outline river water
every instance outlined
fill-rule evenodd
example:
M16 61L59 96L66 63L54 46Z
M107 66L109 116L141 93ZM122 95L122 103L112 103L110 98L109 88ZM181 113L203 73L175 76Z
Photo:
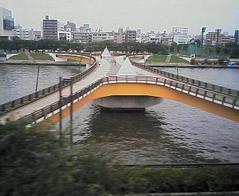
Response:
M146 109L146 112L124 112L104 111L93 103L88 104L78 111L74 113L74 141L76 144L84 144L90 146L91 150L95 151L103 155L111 155L114 159L124 164L149 164L172 163L197 163L228 162L239 162L239 123L234 122L223 118L177 102L163 99L160 104ZM0 103L8 101L33 92L35 88L37 66L0 66ZM239 70L229 69L179 69L179 74L193 78L202 80L227 87L239 90ZM42 66L40 70L40 78L39 88L43 88L56 83L59 76L68 77L78 73L83 68L73 67L66 67ZM69 124L69 119L64 119L65 135ZM172 68L162 69L176 74L176 69ZM55 128L57 132L58 124Z

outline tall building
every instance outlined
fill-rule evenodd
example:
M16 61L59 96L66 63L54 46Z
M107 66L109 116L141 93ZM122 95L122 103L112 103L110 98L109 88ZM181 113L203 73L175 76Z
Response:
M58 40L58 21L56 20L49 19L49 15L48 17L47 15L43 21L43 31L42 29L43 35L43 39L54 40Z
M7 39L7 40L11 38L13 29L14 29L14 19L13 19L11 11L7 9L0 7L0 40Z
M136 38L137 34L135 30L126 30L125 37L125 41L128 42L136 42Z

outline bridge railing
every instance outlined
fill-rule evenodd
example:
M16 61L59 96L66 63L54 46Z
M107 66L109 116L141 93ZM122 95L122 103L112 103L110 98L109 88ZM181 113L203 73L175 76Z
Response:
M202 88L217 92L235 97L239 98L239 91L232 89L231 89L224 87L218 85L212 84L198 80L174 74L163 71L153 68L149 66L145 66L145 65L133 62L134 65L138 67L149 71L160 75L171 79L180 81L186 83Z
M25 96L17 99L0 105L0 115L18 108L35 101L47 96L58 91L59 89L59 83L54 85L43 89ZM97 64L96 61L93 66L83 72L72 77L73 83L80 81L82 79L89 74L96 68ZM70 85L70 81L64 81L63 79L62 84L62 86L63 88L68 86Z
M71 99L75 103L95 90L99 87L103 85L115 83L138 83L151 84L165 86L172 89L176 90L189 95L196 97L218 104L223 105L226 107L235 108L233 109L239 110L239 99L234 98L230 96L220 94L220 93L209 91L205 89L199 88L197 86L193 86L189 84L165 78L161 78L144 76L109 76L111 77L106 77L99 80L89 86L74 94L72 98L70 96L63 99L61 103L58 101L52 104L30 114L24 117L20 120L28 124L34 122L38 122L38 120L42 121L55 114L59 112L60 106L63 109L70 106Z

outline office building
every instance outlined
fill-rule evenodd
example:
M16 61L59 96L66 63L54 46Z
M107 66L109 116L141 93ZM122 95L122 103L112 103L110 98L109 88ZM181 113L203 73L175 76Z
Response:
M47 15L43 21L43 31L42 29L43 35L43 39L54 40L58 40L58 22L57 20L49 19L49 15L48 17Z
M87 32L73 32L73 41L77 43L88 43L92 42L92 38L91 33Z
M136 42L136 40L137 34L135 30L126 30L125 37L125 41L128 42Z
M114 33L114 42L116 43L120 43L118 44L123 43L125 42L125 33L121 32L116 32L118 33Z
M6 40L4 39L9 40L11 38L14 27L14 19L13 19L11 11L7 9L0 7L0 40Z
M93 32L92 35L92 42L98 42L109 41L113 41L114 39L114 34L113 36L112 32Z
M214 31L216 32L208 32L206 35L206 44L209 45L215 46L220 45L225 45L231 43L235 43L236 39L236 37L235 36L231 36L226 33L222 33L221 29L217 29L217 30Z

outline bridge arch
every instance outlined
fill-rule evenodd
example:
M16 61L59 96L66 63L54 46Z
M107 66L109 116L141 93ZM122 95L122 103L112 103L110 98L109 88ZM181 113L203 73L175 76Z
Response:
M92 91L78 101L74 103L73 109L76 111L80 109L83 106L91 101L96 100L102 98L114 96L143 96L156 97L173 100L194 107L198 108L207 112L215 114L231 120L239 122L239 110L234 109L197 97L184 93L184 92L173 89L166 86L146 83L106 83L108 84L103 84L98 87L93 91ZM59 121L59 114L55 114L49 118L50 121L55 123ZM63 110L63 118L64 118L70 115L70 111L69 106Z

